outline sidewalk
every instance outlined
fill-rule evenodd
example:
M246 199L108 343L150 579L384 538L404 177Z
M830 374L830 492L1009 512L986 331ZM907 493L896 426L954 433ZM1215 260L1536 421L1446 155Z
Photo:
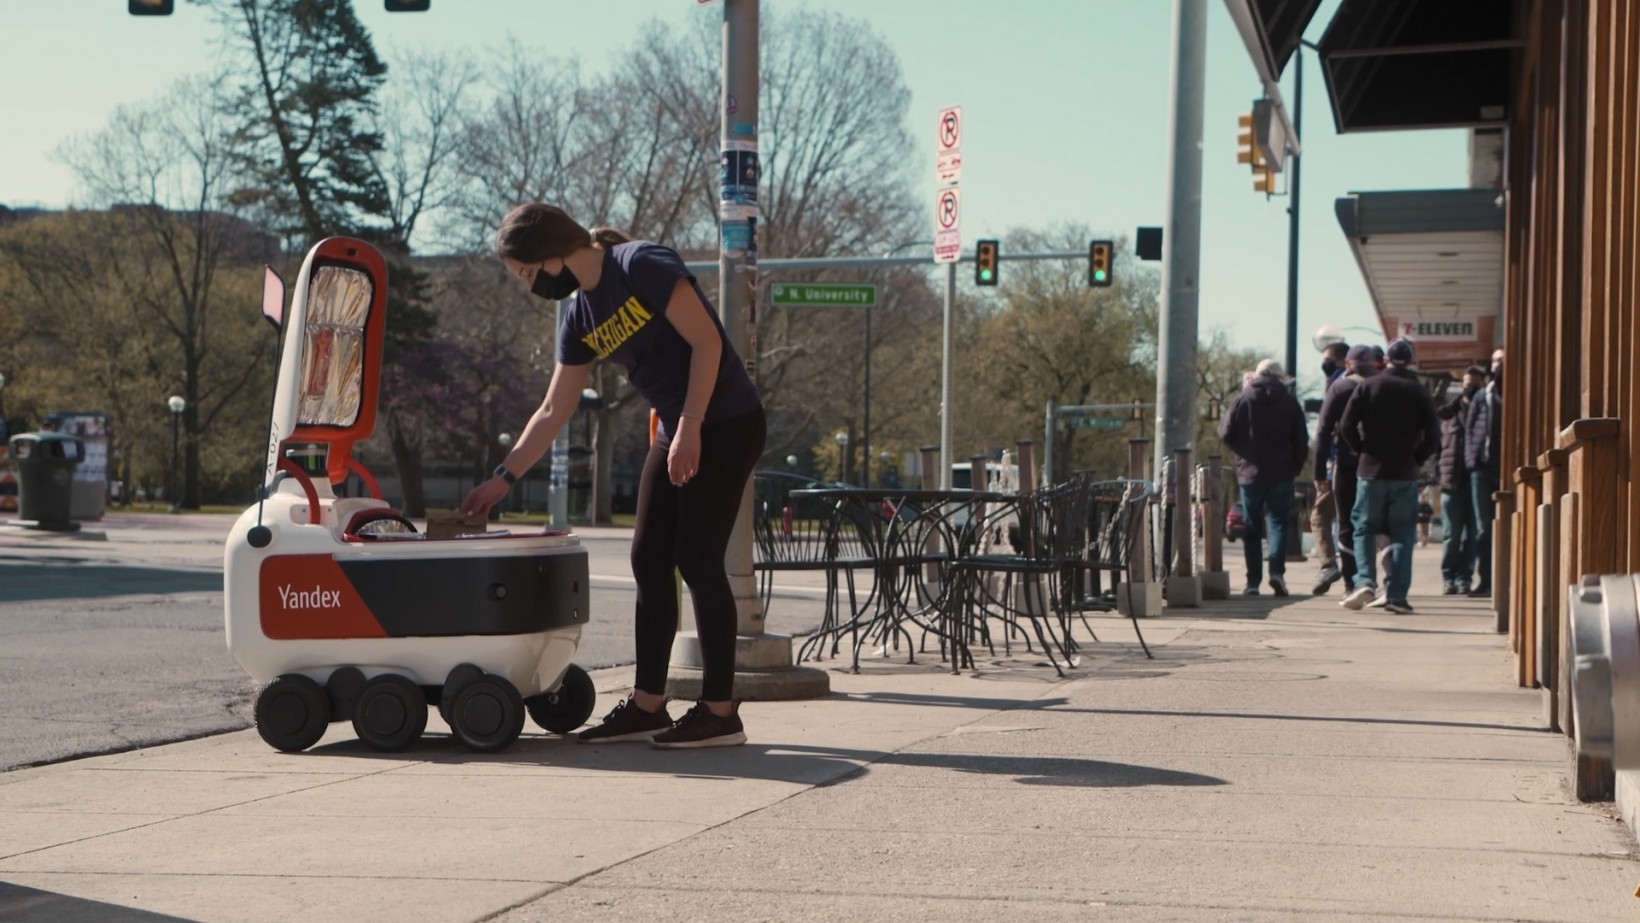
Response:
M1607 805L1579 805L1567 791L1565 738L1539 730L1537 692L1514 688L1506 644L1483 603L1428 595L1438 588L1437 547L1418 552L1413 616L1343 610L1332 597L1229 601L1144 622L1156 659L1145 660L1125 622L1103 615L1092 620L1102 640L1065 682L1030 656L980 658L978 674L949 676L934 662L873 661L860 676L834 671L832 698L745 706L751 745L726 751L664 752L631 745L583 746L538 734L495 756L470 755L436 735L402 756L369 752L340 724L310 753L272 752L250 731L0 775L0 918L9 921L216 921L905 920L1241 920L1388 919L1610 921L1640 916L1635 842ZM629 670L599 673L600 713L615 703ZM1305 587L1314 570L1293 566L1291 584Z

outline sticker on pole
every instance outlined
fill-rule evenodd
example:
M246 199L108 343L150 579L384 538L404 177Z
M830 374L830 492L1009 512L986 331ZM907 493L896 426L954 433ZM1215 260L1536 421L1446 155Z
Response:
M939 190L936 195L936 218L934 252L936 262L945 263L957 261L960 257L961 245L960 222L960 190L953 187Z
M945 108L940 111L937 123L936 144L936 167L937 181L942 184L956 183L960 180L962 161L961 149L962 115L961 106Z

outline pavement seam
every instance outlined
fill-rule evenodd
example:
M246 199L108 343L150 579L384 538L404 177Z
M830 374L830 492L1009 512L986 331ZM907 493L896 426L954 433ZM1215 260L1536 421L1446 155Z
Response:
M1022 898L1006 896L914 892L902 891L894 896L903 898L1008 904L1045 903L1095 907L1170 908L1212 911L1275 913L1294 913L1288 905L1244 905L1147 901L1120 898L1095 900L1080 898L1041 896ZM1395 919L1452 921L1458 923L1563 923L1559 918L1533 918L1514 915L1488 916L1434 914L1408 914L1397 912ZM805 896L859 898L861 892L820 889L764 889L737 887L737 893L762 893L789 896L796 894ZM714 893L717 889L706 887L624 885L620 888L606 887L605 891L643 891L655 893L678 892L696 894ZM1354 910L1346 908L1333 908L1326 911L1329 915L1382 920L1385 916L1381 910ZM475 923L492 919L486 916Z

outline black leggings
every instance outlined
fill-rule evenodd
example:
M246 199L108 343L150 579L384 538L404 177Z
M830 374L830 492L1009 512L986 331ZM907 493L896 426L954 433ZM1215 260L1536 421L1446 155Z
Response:
M737 608L725 570L725 553L748 480L763 451L766 435L766 416L761 408L731 420L702 426L700 464L696 476L680 487L672 484L666 470L670 440L663 435L650 447L638 489L636 526L631 551L631 564L637 587L635 619L636 689L664 696L671 649L679 620L678 597L674 568L691 590L702 657L702 700L729 701L733 693Z

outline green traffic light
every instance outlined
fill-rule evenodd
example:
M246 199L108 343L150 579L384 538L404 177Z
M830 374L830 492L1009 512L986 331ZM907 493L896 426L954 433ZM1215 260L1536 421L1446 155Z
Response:
M983 280L989 281L993 275L992 271L987 269L981 271L981 276Z
M1095 275L1096 280L1101 282L1105 280L1107 276L1105 270L1096 270Z

